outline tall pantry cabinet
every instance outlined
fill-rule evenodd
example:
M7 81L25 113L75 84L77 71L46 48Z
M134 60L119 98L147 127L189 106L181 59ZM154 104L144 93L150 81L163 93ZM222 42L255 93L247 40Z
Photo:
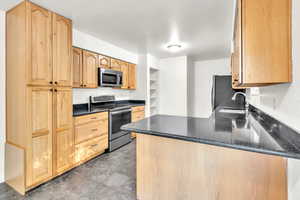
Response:
M28 190L46 181L71 168L74 163L74 141L72 117L72 22L68 19L34 4L28 1L24 1L7 12L6 20L7 72L7 88L6 92L7 104L7 122L5 168L5 178L7 183L19 192L24 194Z

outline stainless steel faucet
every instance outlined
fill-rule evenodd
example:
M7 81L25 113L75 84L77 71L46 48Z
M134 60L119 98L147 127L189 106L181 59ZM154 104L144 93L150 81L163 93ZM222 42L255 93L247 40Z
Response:
M238 92L234 93L234 94L232 98L233 101L235 101L238 94L239 96L239 94L244 96L245 98L245 108L247 112L249 108L249 103L248 103L246 94L242 92Z

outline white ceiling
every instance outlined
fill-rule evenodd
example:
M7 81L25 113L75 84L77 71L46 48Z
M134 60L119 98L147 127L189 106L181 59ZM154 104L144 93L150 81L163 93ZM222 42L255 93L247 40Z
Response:
M230 47L231 43L234 9L234 0L150 0L87 0L31 0L40 5L72 19L76 29L90 34L120 47L136 53L143 53L147 52L161 58L168 57L186 55L192 56L198 59L207 59L218 58L230 55ZM171 40L183 42L184 48L179 52L175 53L171 53L165 50L164 46L168 44ZM21 0L1 0L0 5L0 9L7 10Z

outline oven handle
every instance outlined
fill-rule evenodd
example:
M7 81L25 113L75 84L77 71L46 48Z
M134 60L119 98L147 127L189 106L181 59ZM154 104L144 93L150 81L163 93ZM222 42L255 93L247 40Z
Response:
M128 112L131 112L133 110L129 109L127 109L125 110L115 111L111 112L111 116L112 115Z

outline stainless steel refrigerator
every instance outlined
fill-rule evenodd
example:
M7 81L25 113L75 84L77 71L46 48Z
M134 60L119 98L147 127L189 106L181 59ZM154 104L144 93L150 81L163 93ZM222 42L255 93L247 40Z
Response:
M211 93L211 99L212 109L214 110L218 107L227 107L231 108L238 109L244 108L244 104L245 100L243 96L239 95L235 101L232 100L232 97L235 92L245 92L245 90L243 89L232 89L232 77L229 75L217 75L213 76L213 83Z

